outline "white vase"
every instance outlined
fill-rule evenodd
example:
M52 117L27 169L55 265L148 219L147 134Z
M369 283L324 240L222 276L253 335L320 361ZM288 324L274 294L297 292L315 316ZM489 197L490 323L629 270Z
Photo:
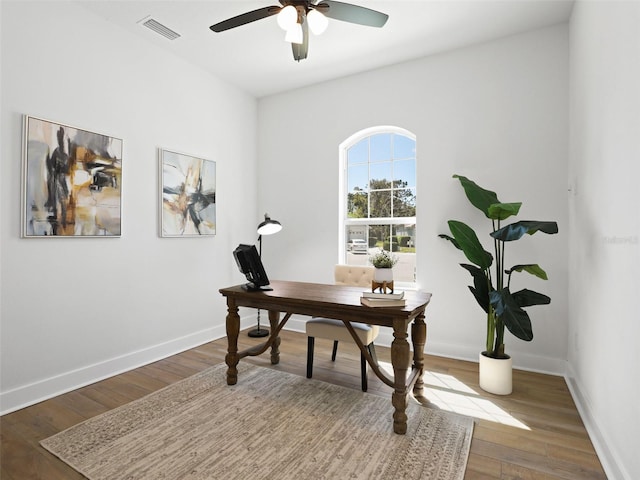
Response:
M374 275L374 280L379 283L384 282L389 282L393 281L393 268L375 268Z
M487 392L499 395L508 395L512 393L512 358L499 359L488 357L481 353L479 356L479 373L480 387Z

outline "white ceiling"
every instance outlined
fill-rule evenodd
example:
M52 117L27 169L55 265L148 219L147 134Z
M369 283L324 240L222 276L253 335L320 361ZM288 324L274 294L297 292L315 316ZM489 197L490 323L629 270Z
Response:
M196 64L257 97L268 95L481 42L568 21L574 0L444 0L396 0L392 1L342 0L386 13L390 18L382 29L361 26L330 19L328 28L320 37L310 34L308 58L299 62L293 60L290 44L284 41L284 32L278 27L275 16L219 33L211 32L209 26L231 17L262 7L279 4L278 0L174 0L168 1L150 0L130 1L106 0L78 0L79 4L130 32ZM182 36L172 42L143 26L141 20L151 17Z

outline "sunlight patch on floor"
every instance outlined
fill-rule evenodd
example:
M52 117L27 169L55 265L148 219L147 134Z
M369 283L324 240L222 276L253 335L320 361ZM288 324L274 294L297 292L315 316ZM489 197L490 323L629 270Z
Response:
M435 372L426 371L423 375L423 380L425 384L435 387L457 391L461 393L465 393L477 395L479 393L453 376L447 374L443 374Z
M531 430L528 426L488 399L484 398L475 390L451 375L428 371L424 371L423 378L425 386L424 396L435 406L443 410L522 429ZM393 379L393 368L389 362L379 362L381 369Z

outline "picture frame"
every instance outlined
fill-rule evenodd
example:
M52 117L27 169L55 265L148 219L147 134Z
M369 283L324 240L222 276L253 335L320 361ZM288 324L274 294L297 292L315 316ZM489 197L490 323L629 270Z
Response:
M123 140L115 137L41 118L25 115L23 128L22 211L22 238L121 237L122 211L122 164Z
M200 157L165 149L159 149L160 189L160 237L204 237L216 235L216 162Z

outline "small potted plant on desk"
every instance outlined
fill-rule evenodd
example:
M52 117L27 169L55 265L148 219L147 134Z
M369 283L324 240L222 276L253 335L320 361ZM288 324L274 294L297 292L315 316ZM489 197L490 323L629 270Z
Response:
M500 203L495 192L485 190L464 176L454 175L460 181L470 203L483 212L486 217L492 221L492 229L491 234L495 257L484 249L473 229L460 221L450 220L448 224L452 236L442 234L438 236L448 240L461 251L472 264L461 264L472 276L474 286L468 287L487 316L486 350L480 354L480 387L491 393L506 395L512 392L512 362L510 356L505 353L504 336L505 326L515 337L530 342L533 338L531 321L524 307L551 303L548 296L526 289L511 293L511 277L514 272L526 272L544 280L548 279L546 273L538 264L518 264L509 268L505 268L505 246L507 242L518 240L526 234L531 235L539 231L548 234L558 233L557 223L550 221L519 221L503 227L500 222L519 213L521 203Z
M380 249L379 251L369 257L370 263L375 267L374 276L374 283L380 286L381 289L386 292L387 286L393 293L393 267L398 261L398 257L390 252L383 249ZM375 285L374 284L374 288L379 288Z

